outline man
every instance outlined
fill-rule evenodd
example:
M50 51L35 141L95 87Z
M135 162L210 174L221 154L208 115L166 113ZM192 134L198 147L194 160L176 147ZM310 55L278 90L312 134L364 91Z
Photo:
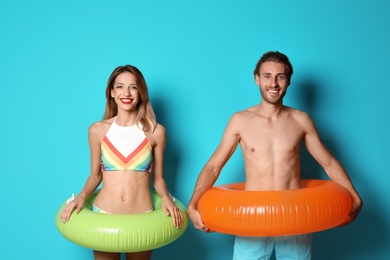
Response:
M281 190L296 189L300 187L300 159L299 152L300 142L303 141L310 153L323 168L331 180L345 187L351 195L353 202L353 206L349 215L352 221L356 218L362 207L362 201L345 170L320 140L316 127L307 113L283 105L283 101L293 73L293 68L287 56L279 52L267 52L259 60L254 71L255 80L260 89L262 99L260 104L234 114L229 121L220 144L200 173L191 199L187 208L188 213L195 227L205 232L209 231L202 221L197 209L197 205L202 195L213 186L223 167L240 144L244 159L246 176L245 190ZM236 236L233 259L267 259L274 253L279 260L286 256L290 259L311 259L311 233L302 235L277 237L242 237Z

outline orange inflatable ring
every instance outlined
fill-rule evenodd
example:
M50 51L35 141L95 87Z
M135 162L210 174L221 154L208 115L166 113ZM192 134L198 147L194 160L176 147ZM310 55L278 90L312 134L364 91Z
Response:
M303 234L321 231L335 227L347 222L349 218L348 215L352 206L352 200L347 190L338 184L331 181L321 180L301 180L301 188L292 190L244 191L244 183L237 183L213 187L202 196L199 202L198 207L202 220L206 227L214 231L233 235L246 236L277 236Z

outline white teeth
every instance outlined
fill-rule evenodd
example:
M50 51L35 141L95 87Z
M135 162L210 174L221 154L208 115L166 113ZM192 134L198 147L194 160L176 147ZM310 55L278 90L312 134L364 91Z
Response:
M269 92L274 93L278 93L278 91L276 90L268 90Z

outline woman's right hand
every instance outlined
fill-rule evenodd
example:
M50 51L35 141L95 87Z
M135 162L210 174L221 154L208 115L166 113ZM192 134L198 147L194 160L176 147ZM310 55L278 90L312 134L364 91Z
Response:
M63 223L69 221L71 215L74 210L75 210L75 213L78 214L84 206L85 200L83 197L77 196L74 200L70 201L62 211L60 217Z

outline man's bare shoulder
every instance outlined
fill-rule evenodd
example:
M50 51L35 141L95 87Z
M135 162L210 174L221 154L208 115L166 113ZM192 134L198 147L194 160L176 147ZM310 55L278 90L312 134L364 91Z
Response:
M287 113L298 122L302 124L312 123L312 120L307 112L290 107L285 107Z
M243 124L241 123L248 122L246 121L250 120L251 114L254 114L244 110L243 111L239 111L234 113L231 117L229 121L229 125L232 126L239 126Z
M236 118L238 120L245 120L252 117L256 117L257 115L256 111L256 107L250 107L250 108L243 110L237 112L233 114L232 119L233 117Z

